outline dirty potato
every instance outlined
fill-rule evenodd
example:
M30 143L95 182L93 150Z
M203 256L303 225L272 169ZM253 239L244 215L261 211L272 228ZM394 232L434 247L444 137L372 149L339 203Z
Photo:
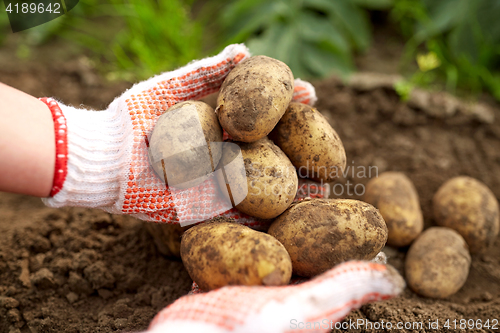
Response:
M306 277L311 277L324 272L339 263L349 260L370 260L375 258L387 241L387 227L381 215L372 205L361 201L344 199L313 199L294 204L273 222L268 232L284 245L291 257L294 274Z
M266 137L252 143L233 142L240 147L244 163L245 172L244 174L236 172L232 173L226 172L227 180L226 184L219 176L218 178L221 188L227 185L227 190L232 194L233 198L240 196L244 189L248 191L243 201L235 200L236 208L242 212L252 216L264 219L271 219L283 213L291 204L297 192L298 184L298 178L295 169L285 154L273 143ZM221 160L223 162L227 160L229 155L233 155L234 151L224 148Z
M198 101L186 101L170 107L164 114L159 117L149 140L149 160L152 167L159 177L169 185L179 188L187 188L197 185L207 178L209 174L213 172L220 159L222 152L221 145L214 142L222 142L222 130L213 109L208 104Z
M161 254L168 256L180 258L180 247L182 234L192 226L181 227L179 224L167 223L157 223L145 222L144 225L146 229L151 235L158 250Z
M283 115L292 98L294 87L294 80L293 75L289 67L281 61L264 56L254 56L239 63L228 75L222 85L217 101L218 106L216 110L221 125L235 141L254 142L268 135Z
M318 181L330 182L339 177L343 172L346 166L346 154L343 144L338 135L325 118L318 110L308 105L300 103L292 102L288 107L284 115L269 136L285 153L298 170L300 176L309 178Z
M432 227L423 232L412 244L407 254L405 264L405 272L408 285L413 291L423 296L431 298L445 298L454 294L463 286L468 276L471 259L467 245L462 236L454 230L443 227Z
M255 285L276 286L288 284L291 278L292 266L289 255L281 243L270 235L253 230L240 224L225 222L215 222L197 225L186 231L182 237L181 248L181 258L190 276L199 286L203 290L211 290L229 285Z
M419 201L418 193L410 179L402 173L398 172L384 172L378 177L371 180L367 183L364 199L367 202L378 208L388 227L388 237L387 244L398 247L409 245L423 230L423 217Z
M495 240L499 232L499 208L497 200L489 188L481 182L473 178L464 176L460 176L449 180L442 185L438 190L433 199L433 208L435 221L438 225L448 227L455 230L462 235L469 246L471 253L478 253L483 252L491 246Z

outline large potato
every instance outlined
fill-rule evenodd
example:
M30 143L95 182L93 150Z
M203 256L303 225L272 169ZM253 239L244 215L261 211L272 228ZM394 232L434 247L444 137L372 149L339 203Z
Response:
M420 206L418 194L411 180L405 174L398 172L384 172L379 177L369 180L363 200L378 208L388 227L388 244L397 247L409 245L423 230L423 216Z
M221 125L235 141L254 142L268 135L283 115L292 98L294 87L293 75L288 66L281 61L264 56L254 56L239 63L228 75L222 85L217 101L218 106L216 110Z
M258 285L275 286L288 284L291 278L292 266L289 255L281 243L270 235L253 230L240 224L224 222L217 222L213 223L205 223L192 227L183 234L181 244L181 258L190 276L199 286L203 290L210 290L229 285Z
M479 253L484 251L493 244L499 232L499 208L497 200L488 187L479 181L470 177L462 176L447 180L438 190L433 199L433 208L435 221L438 225L452 228L460 233L469 246L471 253Z
M471 259L466 242L457 232L451 229L442 227L432 227L423 232L412 244L407 254L405 264L405 273L408 286L417 293L423 296L433 298L445 298L457 292L464 284L468 276Z
M343 144L336 132L320 112L311 106L300 103L292 102L275 128L269 136L285 153L290 159L293 165L298 168L298 172L301 177L306 177L318 181L330 182L339 177L343 172L346 166L346 154Z
M343 199L314 199L294 204L284 213L273 222L268 233L276 238L284 245L291 257L294 273L301 276L310 277L320 274L338 264L348 260L371 260L378 254L385 244L387 239L387 228L381 214L371 205L362 201Z
M231 194L233 198L237 197L241 197L241 193L248 188L248 192L243 200L235 200L236 208L242 212L252 216L264 219L271 219L283 213L291 204L297 192L298 184L298 178L295 169L285 154L273 143L266 137L252 143L247 143L235 142L240 148L244 163L245 173L237 172L226 172L227 184L218 176L220 187L222 188L228 184L227 189ZM226 165L235 153L233 150L224 148L221 163Z
M160 178L164 179L168 185L180 188L187 188L197 185L207 178L209 174L213 172L219 161L222 153L221 145L213 142L222 142L222 131L215 113L211 107L205 103L197 101L186 101L170 107L164 114L159 117L149 140L149 159L151 165Z

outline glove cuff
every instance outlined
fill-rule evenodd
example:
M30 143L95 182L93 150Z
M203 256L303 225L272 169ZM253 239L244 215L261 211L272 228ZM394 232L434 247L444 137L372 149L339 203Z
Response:
M61 189L67 176L67 130L66 119L57 102L53 98L39 98L43 102L48 106L51 113L54 124L55 138L55 163L53 183L49 196L52 197L56 195Z
M119 211L119 207L115 207L120 195L120 185L125 174L124 169L128 166L127 158L130 154L127 148L131 146L128 141L132 136L128 134L131 132L130 123L126 118L128 114L118 112L115 108L102 111L91 111L83 109L78 109L60 104L50 98L40 99L47 104L53 115L56 141L56 165L52 190L49 198L42 199L45 204L51 207L76 206L80 207L103 208L111 212Z

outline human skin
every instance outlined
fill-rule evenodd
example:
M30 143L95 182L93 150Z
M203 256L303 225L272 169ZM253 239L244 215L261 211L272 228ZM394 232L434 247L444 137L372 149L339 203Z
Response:
M17 193L43 197L49 196L53 181L55 162L55 146L54 127L51 113L47 105L36 98L16 89L0 83L0 191Z

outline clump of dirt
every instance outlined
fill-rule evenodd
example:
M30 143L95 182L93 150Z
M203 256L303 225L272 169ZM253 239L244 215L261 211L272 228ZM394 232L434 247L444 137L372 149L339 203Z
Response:
M35 217L32 226L15 231L10 239L2 243L0 250L0 332L16 332L19 328L29 332L107 332L115 330L140 330L146 328L153 316L164 307L190 290L191 282L180 261L167 259L158 253L142 223L130 217L114 216L100 211L75 208L60 210L46 210Z
M75 208L55 209L46 207L36 198L0 192L0 332L99 332L144 330L158 311L189 291L192 282L179 260L166 258L160 254L143 223L130 217L111 215L98 210ZM426 103L403 103L388 83L357 86L333 79L315 83L319 99L317 106L328 118L344 143L348 160L345 178L331 187L333 197L361 199L364 184L378 173L391 170L404 172L414 182L419 194L426 227L433 225L431 200L438 187L448 179L460 175L466 175L482 180L500 199L500 108L492 103L489 117L478 117L477 113L457 112L436 113L437 99L432 99L431 110L426 110ZM445 300L424 299L407 289L396 299L371 304L349 314L345 322L361 319L376 322L405 323L439 321L441 331L446 320L491 320L500 317L500 243L498 239L487 253L473 257L471 270L465 286L456 294ZM66 103L76 105L82 104L101 109L129 85L123 83L116 85L105 84L86 67L75 64L58 67L0 68L0 80L37 96L54 96ZM386 248L390 263L403 274L406 249ZM422 329L413 327L400 332L430 331L425 325ZM377 330L362 328L354 331L373 332Z

